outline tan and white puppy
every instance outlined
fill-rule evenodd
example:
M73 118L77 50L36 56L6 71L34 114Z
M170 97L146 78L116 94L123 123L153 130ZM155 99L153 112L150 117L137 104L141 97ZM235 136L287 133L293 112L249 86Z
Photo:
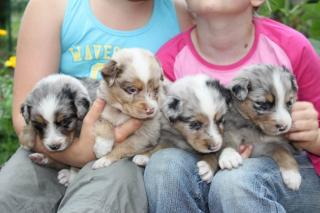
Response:
M224 142L225 146L219 158L219 164L222 169L229 169L236 168L242 164L242 159L240 155L237 151L240 144L253 144L254 146L252 157L261 156L267 156L275 160L279 167L284 182L290 189L297 190L301 183L301 177L297 163L292 154L295 151L288 140L282 135L291 129L292 120L290 115L292 106L297 97L297 86L296 81L292 73L284 67L280 67L269 65L253 65L241 71L239 75L232 81L230 88L232 95L232 103L229 111L225 117L225 127Z
M173 147L182 149L194 153L199 156L198 169L198 173L203 181L210 182L218 166L215 153L219 151L223 143L222 137L223 131L223 118L227 110L230 99L230 92L217 81L203 74L193 76L189 76L178 80L171 85L166 87L166 96L161 108L163 114L160 141L157 147L150 152L143 155L136 155L133 160L136 164L141 165L147 164L150 155L160 149Z
M96 155L98 159L93 165L94 169L105 167L120 159L127 157L131 157L137 154L147 151L155 146L158 142L160 131L160 116L158 104L159 93L161 89L162 73L162 68L152 53L146 50L137 48L129 48L120 50L113 55L109 63L103 68L102 73L103 79L98 90L98 97L106 100L107 104L99 120L95 125L95 133L96 139L94 149ZM123 123L132 118L139 119L143 121L142 127L120 144L115 144L114 139L113 128Z

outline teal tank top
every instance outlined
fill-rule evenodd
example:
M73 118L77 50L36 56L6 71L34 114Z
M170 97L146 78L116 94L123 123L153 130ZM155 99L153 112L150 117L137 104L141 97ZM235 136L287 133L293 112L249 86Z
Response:
M147 24L140 28L130 31L120 31L109 28L101 23L94 15L90 7L89 0L69 0L66 9L60 37L61 43L61 51L60 72L64 74L71 75L77 77L90 77L94 79L100 79L100 71L103 65L108 62L114 51L124 48L138 47L148 49L154 53L167 41L180 32L180 29L174 3L170 0L154 0L153 12Z

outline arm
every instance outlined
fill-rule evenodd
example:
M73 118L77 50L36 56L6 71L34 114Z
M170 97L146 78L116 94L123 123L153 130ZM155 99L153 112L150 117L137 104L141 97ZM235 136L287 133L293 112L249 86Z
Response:
M193 25L193 20L191 14L188 12L187 7L185 0L174 0L175 5L177 14L179 19L180 26L180 30L183 31L187 30L189 28Z
M13 103L13 107L12 111L13 115L13 124L17 134L21 132L25 123L21 114L20 113L20 106L36 82L43 77L58 71L59 64L60 44L60 28L64 12L64 6L65 0L49 0L45 1L41 0L31 0L28 4L22 19L17 46L17 64L14 76Z

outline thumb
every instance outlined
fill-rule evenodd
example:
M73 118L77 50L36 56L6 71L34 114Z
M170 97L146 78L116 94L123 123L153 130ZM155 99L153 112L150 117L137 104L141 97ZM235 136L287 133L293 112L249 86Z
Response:
M251 155L253 147L252 145L241 145L240 148L240 153L243 159L249 158Z
M92 105L90 109L84 119L84 123L88 124L92 124L97 120L98 120L100 116L103 111L106 104L106 103L103 99L97 98Z

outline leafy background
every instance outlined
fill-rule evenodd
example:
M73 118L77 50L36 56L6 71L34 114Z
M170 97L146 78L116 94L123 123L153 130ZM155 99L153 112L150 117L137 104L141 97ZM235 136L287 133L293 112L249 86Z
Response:
M11 120L12 87L12 78L14 73L15 61L14 54L15 56L15 47L21 17L28 0L1 0L0 3L0 165L4 163L12 154L18 146L17 138L14 131ZM320 54L320 4L319 0L270 0L257 12L261 15L268 16L294 28L306 35Z

